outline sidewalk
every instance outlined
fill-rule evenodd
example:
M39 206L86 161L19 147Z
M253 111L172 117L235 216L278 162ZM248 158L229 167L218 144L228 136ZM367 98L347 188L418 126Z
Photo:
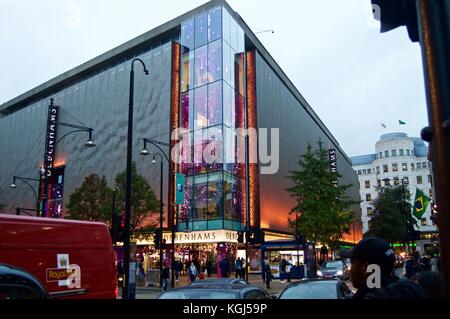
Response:
M281 283L279 279L272 280L270 284L271 288L267 290L265 283L264 283L260 274L249 274L249 283L256 286L266 289L269 294L276 294L281 292L289 283L287 282ZM175 288L180 288L186 286L190 284L186 275L184 275L179 277L179 281L175 283ZM135 291L157 291L161 292L163 290L158 287L148 287L138 286ZM209 278L212 279L217 278L215 275ZM292 282L295 282L299 280L293 279ZM230 278L234 278L234 274L231 275ZM201 281L203 279L197 279L197 281ZM207 277L204 279L208 279ZM170 287L170 280L169 285Z

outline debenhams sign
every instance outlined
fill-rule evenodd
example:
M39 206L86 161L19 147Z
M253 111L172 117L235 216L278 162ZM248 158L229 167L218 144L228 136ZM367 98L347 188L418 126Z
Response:
M237 242L237 231L221 230L213 230L211 231L204 231L182 232L177 232L175 235L175 244L200 243L208 243L231 242ZM171 232L163 233L163 238L165 239L167 244L171 243ZM151 242L146 243L142 242L136 244L154 244Z

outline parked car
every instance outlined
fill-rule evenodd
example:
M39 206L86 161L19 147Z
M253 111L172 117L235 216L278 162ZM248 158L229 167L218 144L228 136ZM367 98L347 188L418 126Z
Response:
M32 275L22 269L5 264L0 264L0 300L5 299L49 299L50 297L44 286Z
M335 279L309 279L289 284L279 295L277 299L347 299L352 297L353 293L348 284L343 281Z
M211 278L212 279L197 280L193 282L188 286L193 287L202 287L206 288L213 287L219 287L237 285L249 285L249 284L246 280L238 278L219 278L215 279Z
M320 278L337 278L345 280L349 279L349 268L346 263L342 260L332 260L330 261L326 261L321 265L319 270L317 272L317 276Z
M8 215L0 214L0 262L23 269L34 277L43 285L51 298L117 298L118 292L114 253L111 238L107 226L102 223L49 218Z
M205 288L200 286L196 287L187 286L182 288L175 289L161 294L157 299L271 299L270 295L263 289L257 286L245 285L234 285L230 286L226 286L221 288Z

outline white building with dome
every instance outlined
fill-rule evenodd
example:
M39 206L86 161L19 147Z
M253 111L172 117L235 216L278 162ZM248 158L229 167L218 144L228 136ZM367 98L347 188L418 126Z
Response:
M419 138L409 137L404 133L390 133L382 135L380 139L375 146L375 153L352 157L352 166L359 176L363 233L367 232L369 229L370 214L373 209L373 201L377 198L378 194L377 188L381 186L386 186L393 183L399 186L404 181L405 187L408 187L411 194L411 205L414 205L414 197L416 193L416 188L420 189L428 196L432 199L433 195L432 168L431 163L428 159L428 148L424 142ZM417 244L417 248L420 252L424 252L427 248L432 249L436 243L432 240L435 236L437 229L431 218L432 214L432 207L433 203L430 203L425 213L417 223L418 227L416 229L421 232L421 239Z

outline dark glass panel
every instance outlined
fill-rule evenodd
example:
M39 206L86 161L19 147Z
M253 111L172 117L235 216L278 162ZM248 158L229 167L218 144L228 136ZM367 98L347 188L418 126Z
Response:
M218 40L218 41L208 44L208 82L213 82L221 79L222 77L222 41Z
M194 49L194 20L192 19L183 23L181 27L181 43L183 47L182 50L183 50L183 54L190 51Z
M203 47L195 50L195 86L198 87L203 85L207 83L207 46Z
M222 115L222 81L218 81L208 85L208 126L213 126L219 124L221 124L223 120Z

